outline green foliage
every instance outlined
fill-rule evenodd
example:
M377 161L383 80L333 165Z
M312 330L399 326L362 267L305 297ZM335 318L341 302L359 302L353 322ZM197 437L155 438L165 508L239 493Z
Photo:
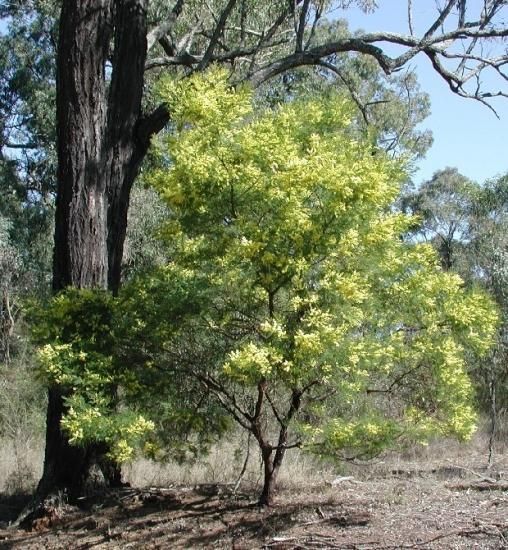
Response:
M70 444L83 445L93 442L104 442L108 444L110 458L118 462L128 461L138 452L161 458L168 452L172 458L180 459L203 452L228 425L222 412L206 405L203 395L190 386L184 389L182 381L165 376L154 366L153 355L163 350L165 343L153 320L167 319L177 323L183 311L181 301L189 296L182 285L173 287L174 279L164 278L161 270L156 278L137 278L127 285L119 299L104 291L69 289L55 297L44 306L34 303L30 309L33 339L38 345L37 354L40 375L46 386L60 389L64 397L66 412L62 419L62 427L68 433Z
M408 191L404 194L401 200L402 209L418 217L420 222L412 231L426 241L432 243L438 252L444 269L453 269L466 278L470 278L470 263L467 259L468 255L468 246L473 228L473 211L480 194L480 186L462 175L455 168L446 168L435 173L431 179L423 183L416 189Z
M58 387L64 396L67 411L62 420L62 427L69 433L69 441L74 444L83 444L93 442L108 442L112 459L120 462L131 459L135 448L142 446L150 432L154 429L153 423L134 411L117 408L119 384L125 381L124 369L114 361L115 337L113 333L114 301L109 292L99 291L70 289L54 297L44 309L33 308L33 338L40 346L37 353L41 376L49 387Z
M380 152L372 154L372 143L360 138L351 123L353 108L344 97L330 95L315 101L295 102L259 114L252 111L249 90L229 88L222 70L214 70L206 76L194 76L184 82L164 81L160 89L174 115L175 132L158 142L161 168L152 172L150 180L172 211L163 233L175 255L166 272L180 285L194 284L201 297L197 313L191 307L176 329L158 318L158 329L172 353L165 357L166 367L202 381L226 409L241 423L259 413L256 403L263 405L262 418L285 428L294 421L295 395L299 396L297 420L298 443L316 451L349 456L355 453L369 456L402 439L424 439L437 433L469 437L474 429L475 415L471 406L472 388L466 373L466 353L483 354L490 348L498 317L490 301L478 288L465 291L460 277L442 272L431 246L406 242L399 237L416 221L390 210L404 175L401 164Z
M199 379L190 378L182 372L181 366L190 350L175 347L174 343L181 338L190 321L196 318L206 302L206 278L192 273L184 269L174 269L171 265L157 268L150 273L142 274L134 278L123 287L118 300L115 332L118 336L116 352L118 361L128 366L128 379L127 390L124 397L155 422L156 433L151 442L151 452L159 458L170 457L178 460L191 459L204 452L231 424L230 420L211 398Z
M460 277L441 271L430 245L405 243L400 237L415 221L390 209L404 174L402 164L379 152L372 154L373 142L357 137L352 106L344 97L330 95L318 101L295 102L255 114L248 88L231 89L221 69L183 81L163 80L159 89L174 114L174 131L160 140L155 155L162 167L145 176L167 204L168 220L160 230L172 261L147 274L135 276L115 299L107 292L71 289L55 297L45 309L33 312L34 338L39 345L38 358L44 381L64 393L67 411L61 422L72 443L107 442L114 460L129 460L137 449L161 457L165 447L181 458L200 452L229 426L231 417L249 427L248 418L292 429L298 445L330 456L371 456L400 440L423 440L436 433L470 436L476 419L470 403L472 391L465 367L466 354L482 354L489 348L497 318L489 299L475 288L465 293Z
M496 345L489 357L471 362L470 369L476 390L479 407L492 415L492 407L503 408L507 403L506 337L508 265L506 253L507 217L507 180L505 175L479 186L450 167L435 173L433 177L418 188L404 195L401 202L403 208L419 217L419 223L412 231L413 237L418 240L424 239L432 244L438 252L444 268L458 272L468 284L481 286L489 291L496 301L501 317Z
M473 274L493 294L501 313L501 323L495 348L489 361L479 365L479 371L484 380L482 400L486 409L487 402L492 414L508 408L508 371L507 367L508 347L508 286L508 257L507 253L508 223L508 175L505 174L485 183L477 197L472 210L470 239L468 260ZM495 430L495 418L494 420L493 430Z
M125 279L130 279L136 275L147 271L167 262L167 253L165 249L157 235L160 227L169 214L167 209L158 196L152 189L147 189L140 186L135 186L132 191L131 196L126 238L122 263L122 274Z
M56 140L55 121L55 48L57 31L56 26L59 3L52 1L25 2L21 7L17 2L10 2L6 5L0 4L0 17L4 18L6 30L0 37L0 141L2 156L9 163L10 171L16 175L16 181L9 182L9 192L0 198L0 212L13 193L24 202L44 208L48 206L49 194L55 190L55 172L56 158L54 145Z
M352 52L330 55L326 60L329 66L304 67L288 72L264 84L256 94L258 102L262 105L275 105L298 98L315 98L316 94L323 95L340 92L352 99L355 124L359 131L367 133L375 130L377 146L395 156L405 155L412 163L424 155L432 143L432 133L419 127L430 113L430 98L421 89L414 72L410 70L388 76L382 70L374 59ZM351 36L347 20L343 19L322 21L318 24L311 40L312 46Z
M51 34L54 30L57 8L54 1L0 2L0 17L3 23L0 38L0 224L2 224L0 250L0 282L2 297L0 308L0 329L1 333L0 360L8 362L12 360L19 364L17 353L21 354L26 344L26 335L23 331L22 301L28 295L43 295L49 291L53 207L53 193L55 185L54 62L54 42Z

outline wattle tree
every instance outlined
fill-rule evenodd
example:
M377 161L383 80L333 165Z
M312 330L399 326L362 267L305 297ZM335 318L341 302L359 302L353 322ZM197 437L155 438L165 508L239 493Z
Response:
M311 101L295 102L261 114L253 113L249 90L231 90L220 70L176 84L168 80L162 87L176 130L158 148L163 166L148 177L172 212L164 233L173 255L163 279L173 287L186 289L189 280L200 280L204 297L198 310L164 332L160 366L201 381L242 428L250 432L257 441L264 466L264 484L259 504L271 505L278 473L287 450L296 447L337 458L370 457L391 446L437 434L453 434L467 439L475 428L471 386L466 369L466 356L487 351L496 334L496 310L483 292L465 289L459 276L441 270L438 257L430 245L407 242L400 238L414 220L392 210L403 174L401 163L372 148L372 141L355 135L352 104L336 94ZM164 301L164 284L153 299Z

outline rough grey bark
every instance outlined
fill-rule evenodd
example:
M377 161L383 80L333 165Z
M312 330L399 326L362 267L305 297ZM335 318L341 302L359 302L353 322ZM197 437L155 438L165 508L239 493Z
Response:
M107 117L105 66L108 57L112 28L112 1L83 0L79 2L63 2L60 20L59 41L57 59L57 132L58 162L53 287L56 292L70 285L79 288L106 288L108 271L106 241L107 222L106 183L103 173L105 139L104 130Z
M148 0L82 0L78 2L64 2L61 11L57 63L57 120L58 182L56 208L53 289L57 292L69 286L80 288L108 288L116 293L120 283L120 269L124 243L130 190L149 142L149 134L138 137L138 127L144 128L140 118L146 48L146 9ZM94 463L100 462L105 450L96 446L72 447L59 426L65 410L64 396L59 388L50 388L48 398L46 445L44 469L38 492L41 497L50 492L64 491L71 497L79 496L90 481L90 469ZM111 82L106 82L106 65L111 56L110 45L113 39ZM119 471L114 469L107 474L111 483L120 482Z

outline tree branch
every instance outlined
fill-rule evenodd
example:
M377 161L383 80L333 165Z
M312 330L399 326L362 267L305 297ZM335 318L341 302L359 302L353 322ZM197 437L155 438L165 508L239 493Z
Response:
M237 0L230 0L222 12L211 37L207 48L203 57L198 66L198 70L204 69L208 64L212 56L220 36L223 31L229 16L231 12L236 4Z
M154 44L167 34L170 30L173 25L180 15L186 0L177 0L172 10L168 19L157 26L150 32L148 33L147 40L147 48L149 52L154 45Z
M434 22L424 35L423 38L425 40L432 36L437 29L442 26L444 22L449 15L457 0L449 0L445 7L441 12L438 18Z
M147 150L152 137L160 132L170 120L170 114L165 104L161 104L150 114L139 119L136 130L136 137L139 145Z
M411 36L414 36L414 31L412 15L412 0L408 0L407 11L408 25L409 31Z
M215 393L221 404L234 418L243 428L250 431L251 429L250 423L253 418L239 407L234 396L229 393L226 389L209 375L203 375L202 373L194 372L193 375L205 385L209 389Z
M358 95L349 81L345 78L340 70L333 64L323 60L319 60L318 65L335 74L347 88L351 97L357 106L363 118L366 125L370 125L370 123L366 107L361 101Z
M298 21L298 25L295 25L296 29L296 44L295 51L299 52L303 51L303 43L304 35L307 23L308 11L309 13L310 0L303 0L303 4L300 13Z
M266 396L267 400L270 405L271 408L278 423L282 426L284 425L284 422L279 412L269 394L266 391Z

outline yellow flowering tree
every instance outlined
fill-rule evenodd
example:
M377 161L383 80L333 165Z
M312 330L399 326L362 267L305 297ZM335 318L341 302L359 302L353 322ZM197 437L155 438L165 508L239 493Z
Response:
M70 289L54 297L49 303L33 308L33 339L38 343L37 354L40 374L47 386L62 395L66 408L59 428L65 431L71 446L78 447L90 444L98 449L107 444L109 450L106 457L111 464L124 462L133 458L135 450L143 446L155 428L155 423L135 407L128 407L125 399L130 393L133 379L128 365L122 365L118 344L119 334L115 329L117 313L116 300L108 293L104 291ZM120 400L119 390L125 398Z
M205 450L229 425L223 411L203 397L199 383L191 384L174 372L168 378L168 369L161 373L152 358L164 350L164 339L174 326L183 322L182 312L195 313L198 303L191 308L194 294L199 298L192 285L185 288L183 279L171 282L173 289L168 289L163 269L150 277L146 276L126 286L119 298L104 291L70 288L43 304L32 307L32 337L38 345L37 354L40 375L48 387L61 395L65 407L59 427L67 436L71 449L91 448L87 461L97 460L93 453L108 449L100 464L101 468L120 473L115 466L131 460L140 452L152 458L167 456L182 460ZM156 302L162 292L165 298L158 309ZM113 482L122 483L118 473Z
M389 446L442 433L468 438L474 430L475 414L471 405L471 385L465 370L468 355L485 353L491 342L498 317L489 299L480 290L465 290L459 276L443 272L431 246L405 242L401 237L414 220L392 210L403 174L403 164L372 148L373 140L357 137L350 102L334 94L314 101L294 102L259 114L253 110L250 90L229 88L223 72L217 70L179 82L165 80L159 89L173 115L174 129L154 147L161 164L146 177L166 202L172 214L162 231L175 260L163 270L166 289L193 284L202 298L197 309L164 333L164 319L159 319L168 365L199 381L243 428L250 431L258 442L264 465L264 485L259 503L270 505L278 472L287 449L297 447L336 457L372 457ZM155 303L165 301L162 282Z

